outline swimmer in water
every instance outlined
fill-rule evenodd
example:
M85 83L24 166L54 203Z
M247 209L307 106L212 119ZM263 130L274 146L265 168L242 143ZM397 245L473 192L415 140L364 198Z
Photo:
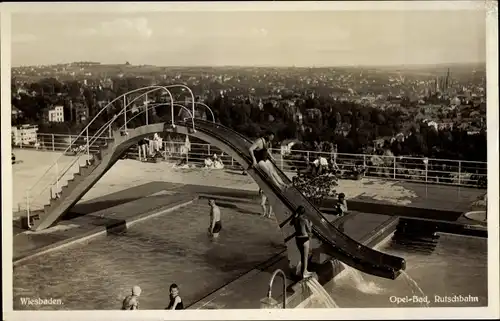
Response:
M170 285L170 300L169 304L167 308L169 310L182 310L184 309L182 300L179 294L179 289L178 287L175 283Z
M210 201L209 199L210 211L210 224L208 230L210 236L214 239L218 238L220 230L222 229L221 220L221 215L220 208L216 205L215 200L211 199Z
M138 310L139 306L139 299L141 292L142 292L140 287L135 285L132 289L132 294L127 296L123 301L122 306L122 310Z

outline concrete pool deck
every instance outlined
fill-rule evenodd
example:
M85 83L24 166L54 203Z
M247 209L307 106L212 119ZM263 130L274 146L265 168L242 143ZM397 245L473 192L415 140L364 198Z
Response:
M210 187L221 187L256 192L258 187L251 177L242 175L238 171L195 168L177 168L173 164L165 162L155 163L145 163L129 159L125 159L117 162L79 202L84 202L105 195L152 182L167 182L177 184L196 185ZM345 193L347 198L352 200L356 199L387 204L459 211L470 211L473 203L486 194L486 190L444 185L426 185L426 184L367 178L360 180L339 180L337 190ZM23 208L26 203L26 188L33 186L47 169L62 154L57 152L45 152L30 150L15 150L16 157L24 162L13 166L13 218L23 215L23 211L19 212L19 207ZM33 200L33 206L42 208L49 201L48 192L46 196ZM60 170L73 159L69 156L62 156ZM61 180L61 185L66 184ZM49 175L48 179L53 178Z

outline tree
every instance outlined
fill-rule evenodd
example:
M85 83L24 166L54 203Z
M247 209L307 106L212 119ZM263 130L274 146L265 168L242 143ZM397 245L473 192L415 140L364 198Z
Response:
M334 196L336 195L336 191L335 187L339 184L336 175L333 173L327 173L316 177L310 177L306 175L300 175L294 178L293 185L312 203L317 206L320 206L325 198Z
M292 101L277 100L265 102L263 110L258 109L257 102L247 96L248 81L244 81L222 96L217 92L225 86L217 83L201 83L196 86L197 90L209 92L205 101L213 110L217 122L236 130L252 138L258 136L264 127L274 129L278 140L297 138L303 141L303 145L310 149L314 148L314 143L336 142L339 152L352 153L363 151L375 139L382 137L392 137L412 125L417 125L410 138L387 147L397 155L412 155L481 160L486 161L486 134L468 135L466 131L455 130L449 131L435 130L416 121L417 113L410 109L397 108L384 110L350 101L340 101L328 96L333 92L346 92L346 88L329 88L319 85L314 91L320 95L313 98L309 95L302 94L296 89L302 86L299 80L285 80L285 86L294 90L283 90L283 95ZM90 117L100 111L97 102L103 103L113 100L119 95L149 84L149 79L140 77L114 78L114 89L99 89L84 87L77 81L71 80L61 82L54 78L49 78L23 85L15 77L12 81L12 104L22 112L23 116L16 121L20 123L44 124L44 112L53 105L59 104L69 107L69 101L86 104L90 110ZM123 100L119 99L98 118L93 126L102 125L123 108ZM166 102L161 90L148 95L148 99L158 102ZM255 89L255 97L267 95L271 92L264 85L257 85ZM169 108L158 108L156 111L158 117L170 119L169 113L164 112ZM297 124L296 114L300 110L304 116L302 125ZM405 96L402 103L412 107L413 102ZM340 132L340 126L350 131L346 138ZM174 100L182 99L184 93L175 92ZM26 89L29 94L17 93L17 87ZM115 72L131 71L122 65ZM163 85L169 85L174 81L171 73L170 80L165 80ZM478 110L481 115L485 113L485 103ZM56 125L43 130L59 130ZM151 121L156 113L152 111L148 114ZM123 117L119 118L116 125L122 125ZM442 99L436 96L438 104ZM313 110L310 119L307 115ZM176 82L186 79L187 75ZM136 119L145 119L142 115Z

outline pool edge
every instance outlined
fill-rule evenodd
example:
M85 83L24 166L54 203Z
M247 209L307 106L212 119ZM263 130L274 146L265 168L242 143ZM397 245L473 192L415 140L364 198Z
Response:
M17 266L27 262L40 256L46 254L80 243L85 242L97 237L110 233L110 229L106 226L98 226L93 229L83 234L59 241L49 245L33 250L26 254L21 255L17 257L13 257L13 267ZM159 210L157 209L138 215L129 219L125 220L125 226L128 228L139 222L174 211L191 204L199 198L195 196L190 199L190 200L182 202L172 206L169 205L164 208Z

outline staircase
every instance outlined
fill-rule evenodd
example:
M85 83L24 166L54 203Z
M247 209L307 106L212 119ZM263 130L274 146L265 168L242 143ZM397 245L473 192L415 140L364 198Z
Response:
M130 121L139 116L144 117L145 112L161 106L168 105L171 118L167 123L156 123L152 128L161 133L165 126L172 127L175 118L174 104L186 110L191 116L195 114L194 104L200 104L208 108L213 118L213 113L209 107L202 103L195 102L195 97L190 88L182 84L174 85L161 86L155 85L135 89L117 97L102 108L62 154L26 192L26 216L21 217L21 224L23 228L37 231L45 229L57 223L71 207L77 203L121 156L128 149L137 142L139 136L146 136L140 131L132 130L132 135L127 135L127 125ZM169 103L145 104L145 108L127 119L127 108L143 96L147 102L147 94L160 90L168 93L171 99ZM122 106L112 119L107 121L94 135L89 135L89 128L98 118L106 115L104 112L116 102L122 99L124 102ZM176 104L169 88L180 88L190 93L192 100L192 110L180 104ZM71 147L79 145L86 147L77 151L69 165L59 169L64 155L70 151ZM117 119L121 119L123 118L122 127L114 132L110 132ZM50 201L40 209L33 208L47 199L48 193ZM153 125L148 123L148 117L146 113L145 125ZM139 95L127 100L128 95ZM98 142L104 137L104 145ZM56 172L56 180L53 179L54 171ZM67 184L59 188L60 183ZM19 204L20 210L25 204ZM66 175L70 174L69 180Z
M50 200L48 204L44 205L43 210L38 210L30 213L29 216L23 217L22 222L23 228L30 228L34 230L39 230L47 228L56 223L58 218L69 208L73 206L80 198L81 195L87 192L106 171L114 153L115 138L106 138L104 144L98 144L94 145L90 149L90 159L86 160L83 166L79 164L79 168L63 186L56 190L52 187L50 193ZM76 155L76 162L84 155ZM113 136L117 135L114 132Z
M66 185L62 186L60 190L55 192L51 191L51 196L49 204L44 205L43 210L33 212L28 216L23 218L21 222L23 228L30 229L37 231L45 229L53 225L63 217L65 213L79 201L118 160L128 149L136 143L140 137L149 136L154 132L161 132L167 127L172 128L170 124L162 123L155 123L133 129L121 130L115 130L110 138L105 138L105 145L94 145L92 149L89 145L89 150L94 150L89 161L83 166L79 166L79 170L68 180ZM87 154L85 153L76 156L78 158Z

